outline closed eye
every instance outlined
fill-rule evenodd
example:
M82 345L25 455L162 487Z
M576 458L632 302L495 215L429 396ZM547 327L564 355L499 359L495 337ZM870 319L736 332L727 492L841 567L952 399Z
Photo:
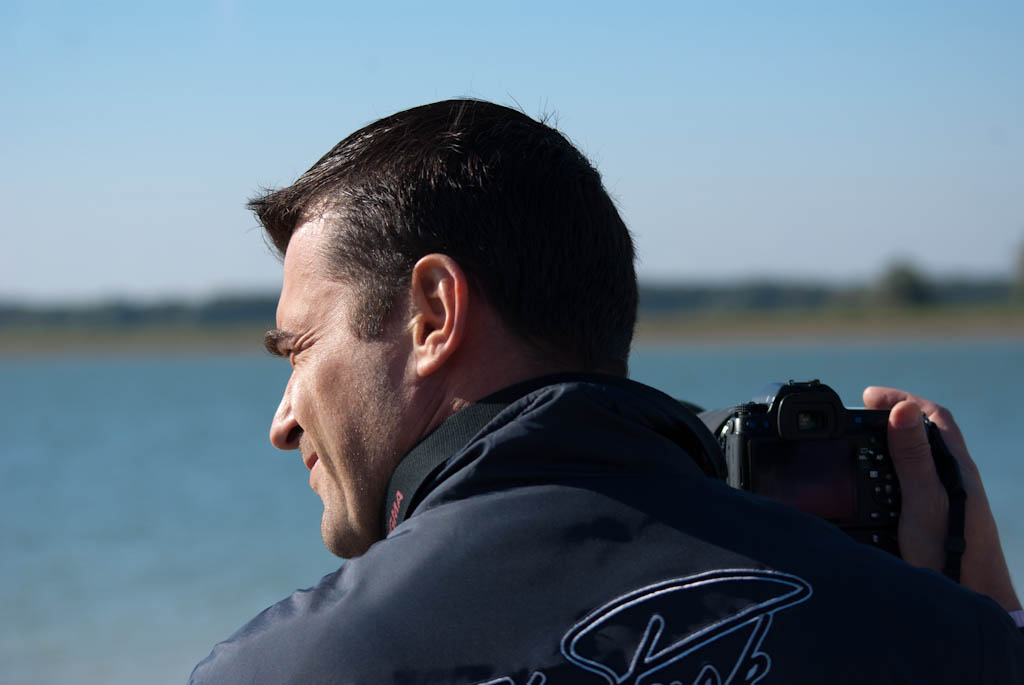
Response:
M294 333L280 329L270 329L264 335L264 346L267 352L273 356L283 358L291 359L294 353L292 346L296 337Z

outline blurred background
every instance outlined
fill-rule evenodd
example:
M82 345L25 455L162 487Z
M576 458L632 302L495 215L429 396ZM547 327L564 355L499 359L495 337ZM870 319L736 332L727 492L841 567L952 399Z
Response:
M180 683L213 645L269 604L338 567L319 541L320 505L296 456L273 452L265 437L288 367L260 354L260 334L273 323L280 269L243 202L262 188L287 185L344 136L381 116L434 100L466 96L492 100L552 121L592 159L636 238L643 295L632 376L707 407L738 403L770 381L820 376L853 405L870 382L905 386L953 408L984 471L1018 585L1024 581L1024 537L1018 504L1024 469L1014 431L1024 418L1016 389L1024 379L1024 6L1018 2L776 3L514 3L495 9L481 3L205 2L7 2L0 4L0 204L0 430L0 675L3 683Z

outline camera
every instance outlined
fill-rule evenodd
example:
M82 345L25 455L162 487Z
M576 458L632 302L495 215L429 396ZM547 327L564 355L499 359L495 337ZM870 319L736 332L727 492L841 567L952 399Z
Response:
M699 415L721 444L728 484L834 522L855 539L898 555L897 530L900 508L900 488L887 447L888 410L852 409L844 407L836 391L818 380L770 384L748 403Z

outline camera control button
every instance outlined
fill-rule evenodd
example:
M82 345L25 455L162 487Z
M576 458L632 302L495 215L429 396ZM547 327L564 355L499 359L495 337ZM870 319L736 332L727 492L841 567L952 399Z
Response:
M872 494L874 502L883 507L887 508L896 506L897 502L894 496L886 491L883 485L876 483L872 488Z
M867 472L870 479L878 479L880 475L878 470L871 470Z
M881 519L881 513L877 511L872 511L869 515L872 520L876 521Z

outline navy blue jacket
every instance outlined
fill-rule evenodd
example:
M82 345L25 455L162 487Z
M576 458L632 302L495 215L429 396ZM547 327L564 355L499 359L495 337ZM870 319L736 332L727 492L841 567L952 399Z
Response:
M458 412L417 448L421 454L449 443L452 435L473 434L426 482L407 517L363 556L348 561L318 584L270 607L214 650L193 672L192 683L436 683L525 685L598 684L849 683L1024 683L1024 640L1002 608L934 573L917 570L887 554L855 542L830 524L737 490L706 476L680 445L688 440L680 406L670 398L640 384L592 376L540 387L483 419Z

